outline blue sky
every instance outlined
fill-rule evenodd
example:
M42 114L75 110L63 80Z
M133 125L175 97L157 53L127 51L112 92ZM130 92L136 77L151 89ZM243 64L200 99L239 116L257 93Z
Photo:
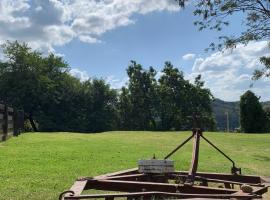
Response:
M203 51L211 42L216 41L219 35L224 34L231 35L239 33L243 28L240 15L232 17L233 23L221 33L210 31L203 31L199 32L193 24L194 18L192 14L192 6L188 7L182 11L173 0L146 1L142 0L105 0L101 1L85 0L62 1L58 0L17 0L13 1L1 0L0 5L0 42L7 40L16 40L28 42L32 47L45 53L50 51L61 55L70 65L72 74L84 80L90 77L102 77L115 88L121 87L128 80L125 70L131 60L135 60L146 68L153 66L157 71L161 70L165 61L170 61L176 66L183 70L186 77L191 80L200 73L215 96L221 99L231 101L239 100L239 96L252 84L251 77L253 70L261 67L258 57L269 54L266 41L255 42L246 46L240 45L233 51L217 52L207 52ZM255 83L252 90L264 100L270 100L270 95L268 93L270 82L267 78Z

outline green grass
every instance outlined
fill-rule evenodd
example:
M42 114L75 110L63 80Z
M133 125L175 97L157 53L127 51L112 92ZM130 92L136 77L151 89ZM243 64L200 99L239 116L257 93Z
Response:
M182 133L170 132L105 132L107 133L95 134L59 133L28 133L16 138L12 138L4 143L0 143L0 199L6 200L25 199L41 200L48 199L56 199L61 192L69 188L77 177L86 176L94 176L100 174L136 167L138 159L145 158L151 158L155 152L157 158L161 158L191 134L187 132ZM206 133L205 136L234 159L244 174L253 174L270 176L270 134L238 134ZM230 163L207 144L202 141L202 145L200 151L199 171L224 172L230 172ZM190 164L192 143L190 142L172 157L176 163L176 168L180 170L188 170Z

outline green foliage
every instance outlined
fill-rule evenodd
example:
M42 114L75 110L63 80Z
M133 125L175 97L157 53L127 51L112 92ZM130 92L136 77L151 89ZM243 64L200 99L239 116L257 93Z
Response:
M267 120L266 115L263 109L261 104L259 102L259 98L252 92L248 90L248 91L243 94L240 99L240 118L241 128L243 132L250 133L262 132L266 132L266 126Z
M212 97L210 90L203 88L204 84L201 80L200 76L196 77L195 85L184 79L183 72L174 67L170 62L166 62L162 74L158 80L156 80L156 71L151 66L148 70L144 70L141 65L138 64L133 60L127 71L129 78L129 84L127 88L122 88L118 108L119 108L120 126L122 130L185 130L190 129L195 126L203 127L209 130L215 130L215 122L212 115L212 111L211 107ZM196 120L200 124L192 124ZM198 119L195 119L196 115Z
M186 103L187 93L185 87L189 84L188 81L184 80L183 72L180 71L176 68L170 63L166 62L163 70L162 71L162 76L158 79L159 84L158 91L159 105L158 109L160 117L160 130L180 130L185 123L185 116L183 116L187 113L185 110L187 107L183 105Z
M124 118L128 121L120 123L125 123L129 125L131 130L148 130L155 129L156 125L155 123L156 101L156 80L155 78L156 72L151 66L148 70L144 70L141 65L136 63L135 61L131 61L131 65L127 68L127 73L129 77L129 83L127 89L122 88L122 94L120 100L124 100L127 98L129 99L125 102L120 102L121 105L129 103L127 106L127 111L121 110L122 113L128 114L128 117ZM124 91L128 89L128 93ZM126 108L122 106L123 110Z
M0 64L0 96L2 100L9 103L18 108L23 108L25 113L26 119L29 119L35 131L37 129L34 122L34 117L47 101L53 100L55 96L51 95L57 83L56 83L59 77L68 70L67 64L62 59L51 54L47 57L42 57L40 53L32 50L24 43L21 44L16 41L14 42L8 42L2 46L4 53L8 61Z
M256 41L266 39L268 42L270 31L270 4L269 0L200 0L195 3L194 13L195 16L198 16L199 20L195 21L194 23L198 28L200 30L208 29L212 30L221 31L225 27L229 26L230 17L231 15L240 13L243 17L244 30L238 34L234 36L229 36L223 35L219 37L220 41L220 44L211 43L208 49L215 50L217 49L222 50L224 47L229 48L234 48L236 44L241 43L246 44L251 41ZM260 70L256 70L254 73L254 79L258 79L264 76L269 77L269 57L262 57L261 62L266 66ZM186 3L191 0L175 0L178 1L180 6L184 7Z
M156 72L151 66L147 71L141 65L132 60L127 69L127 73L129 80L127 87L123 87L119 93L113 89L102 79L92 79L82 82L69 74L69 68L67 63L63 59L52 54L45 56L40 53L29 48L25 43L21 44L16 41L14 42L8 42L2 46L7 59L5 62L0 62L0 99L11 104L16 107L25 110L25 119L29 121L34 131L65 131L88 132L99 132L118 129L125 130L178 130L189 129L193 126L201 126L213 131L215 125L211 108L212 96L209 90L204 88L204 84L199 75L195 80L195 85L184 79L183 72L174 67L171 63L166 62L161 76L157 81ZM200 121L200 124L191 125L194 120Z
M258 69L254 71L253 75L253 79L256 80L257 80L265 76L266 77L270 77L270 57L266 57L264 56L260 58L260 62L265 66L263 69L259 70Z
M2 46L7 62L0 62L0 99L16 107L24 110L25 114L25 119L29 120L34 130L47 131L73 131L96 132L100 131L111 130L115 128L117 120L116 115L116 108L117 96L116 91L112 90L103 80L89 80L83 83L69 74L69 67L61 58L51 54L47 56L42 55L38 52L31 49L24 43L21 44L16 41L14 42L8 42Z

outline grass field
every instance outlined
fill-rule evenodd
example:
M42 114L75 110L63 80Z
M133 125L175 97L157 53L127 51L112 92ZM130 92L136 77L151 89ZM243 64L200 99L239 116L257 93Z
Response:
M77 177L86 176L94 176L99 174L117 171L123 169L136 167L138 159L145 158L151 158L155 152L157 158L161 158L183 140L191 134L188 132L161 132L105 132L107 133L95 134L59 133L27 133L16 138L12 138L4 143L0 143L0 199L6 200L25 199L41 200L48 199L56 199L61 192L69 188ZM270 134L238 134L206 133L205 136L218 146L234 159L244 174L253 174L270 176ZM200 151L200 160L199 171L224 172L230 172L231 164L203 141ZM172 157L176 162L176 168L180 170L187 170L190 164L192 143L189 143Z

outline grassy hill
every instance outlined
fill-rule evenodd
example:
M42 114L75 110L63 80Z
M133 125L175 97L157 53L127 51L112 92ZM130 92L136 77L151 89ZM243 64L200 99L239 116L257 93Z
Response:
M77 177L86 176L93 176L109 172L117 171L123 169L136 167L138 159L145 158L151 158L155 152L157 158L161 158L178 144L190 135L190 132L108 132L97 134L61 133L28 133L16 138L12 138L4 143L0 143L0 158L1 162L0 167L0 199L9 200L21 199L48 200L57 199L60 192L69 188ZM238 166L241 167L244 174L253 174L270 176L270 134L234 134L212 133L205 133L205 136L222 149L235 160ZM199 171L224 172L230 173L230 163L215 151L209 147L207 143L201 142ZM192 143L188 143L185 147L178 152L173 158L176 161L176 170L188 170L190 164Z
M227 121L226 117L225 112L228 112L229 114L229 122L230 130L233 130L240 127L239 117L240 110L239 105L239 101L235 102L229 102L223 101L219 99L215 99L215 100L212 104L212 106L214 114L215 120L216 118L217 126L218 130L226 130L227 125ZM270 101L266 101L268 102L262 102L262 106L265 107L269 106L270 108Z

